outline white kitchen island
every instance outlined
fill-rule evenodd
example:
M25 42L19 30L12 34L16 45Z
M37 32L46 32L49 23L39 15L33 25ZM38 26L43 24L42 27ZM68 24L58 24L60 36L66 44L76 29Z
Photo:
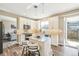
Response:
M52 38L43 36L40 38L30 37L30 40L38 42L39 46L40 55L43 56L52 56L53 53L51 47L51 39Z

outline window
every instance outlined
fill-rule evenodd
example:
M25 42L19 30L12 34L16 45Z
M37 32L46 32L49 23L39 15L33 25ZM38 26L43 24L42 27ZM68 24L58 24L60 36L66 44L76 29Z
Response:
M41 23L40 26L41 24L41 29L48 29L48 23L49 25L48 21L43 21L45 22L41 22Z

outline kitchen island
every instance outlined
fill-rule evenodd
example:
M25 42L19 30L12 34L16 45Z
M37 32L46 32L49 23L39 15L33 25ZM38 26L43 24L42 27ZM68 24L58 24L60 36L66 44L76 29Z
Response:
M28 38L32 41L33 41L37 42L39 45L39 49L41 57L42 56L52 56L53 53L51 47L51 39L52 38L43 36L39 38L35 37L33 37L33 36Z

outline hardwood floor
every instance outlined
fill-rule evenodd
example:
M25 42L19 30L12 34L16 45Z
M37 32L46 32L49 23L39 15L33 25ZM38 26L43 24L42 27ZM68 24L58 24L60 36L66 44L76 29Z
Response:
M63 46L59 46L55 47L57 46L52 46L52 50L55 56L78 56L78 49L72 48L73 47Z
M65 46L67 47L61 46L57 46L59 47L54 46L50 46L52 47L52 50L55 56L78 56L78 50L74 48L69 47ZM4 49L2 54L0 54L0 56L21 56L22 54L22 49L23 47L18 45L14 45L10 47L9 47L5 49Z
M22 46L16 45L12 45L14 46L11 46L3 50L3 54L2 52L1 56L21 56L22 52Z

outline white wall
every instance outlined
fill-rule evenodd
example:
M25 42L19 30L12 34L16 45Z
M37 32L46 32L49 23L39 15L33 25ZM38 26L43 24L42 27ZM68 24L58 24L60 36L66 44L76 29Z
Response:
M16 29L12 29L11 26L12 25L16 26L16 22L6 21L2 21L4 26L4 30L5 34L9 32L10 33L11 33Z

